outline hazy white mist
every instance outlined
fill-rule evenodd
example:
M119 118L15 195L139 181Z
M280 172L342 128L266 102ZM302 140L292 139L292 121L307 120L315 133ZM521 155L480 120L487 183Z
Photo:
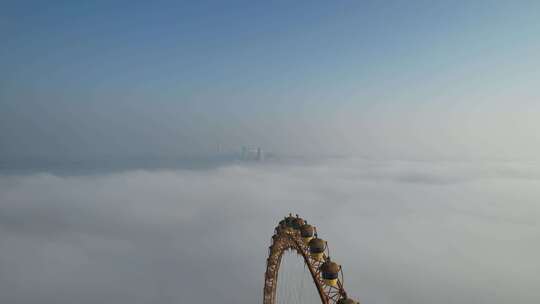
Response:
M0 182L0 303L187 303L192 302L253 303L260 302L267 250L274 227L280 218L290 212L299 213L318 227L321 237L329 241L334 259L340 262L345 270L347 291L365 303L538 303L540 299L537 287L540 282L540 203L540 164L533 162L435 162L371 161L360 159L331 159L307 165L281 164L232 164L213 169L189 170L132 171L90 176L57 176L45 173L29 175L2 175Z

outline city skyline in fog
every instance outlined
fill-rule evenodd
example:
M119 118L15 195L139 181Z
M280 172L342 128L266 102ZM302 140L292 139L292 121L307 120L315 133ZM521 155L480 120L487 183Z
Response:
M276 153L298 155L349 155L403 159L447 158L537 159L540 154L540 92L536 81L540 78L539 5L533 1L506 2L502 1L459 1L432 3L392 1L383 4L374 1L253 3L248 1L177 3L112 2L106 1L53 3L8 1L0 4L0 158L64 158L81 159L106 157L179 156L211 154L219 143L236 148L248 144L258 145Z
M377 1L244 1L143 1L133 0L55 1L0 0L0 264L0 303L51 304L161 304L203 302L234 304L261 302L266 262L274 228L285 215L298 213L317 227L317 234L331 244L332 259L342 266L347 295L366 304L540 303L540 262L540 1L411 1L399 0ZM278 284L286 297L301 297L303 287L314 289L302 260L292 255L285 257Z

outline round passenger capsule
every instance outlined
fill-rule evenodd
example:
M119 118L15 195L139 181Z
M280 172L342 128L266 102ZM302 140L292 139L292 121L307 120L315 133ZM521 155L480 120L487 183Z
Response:
M318 261L322 261L325 248L326 248L326 241L323 240L319 238L312 238L314 239L310 240L308 244L310 252L312 258Z
M290 215L286 217L284 221L285 221L285 225L292 228L293 226L293 222L295 219L296 218L291 215L293 214L288 214Z
M300 227L300 233L303 240L307 245L313 238L314 232L314 227L310 225L306 224L305 224Z
M305 223L305 221L301 218L297 217L292 220L292 228L296 229L300 229Z
M326 284L330 286L337 286L337 282L340 269L339 265L333 262L328 258L321 266L320 269L322 273L322 277Z

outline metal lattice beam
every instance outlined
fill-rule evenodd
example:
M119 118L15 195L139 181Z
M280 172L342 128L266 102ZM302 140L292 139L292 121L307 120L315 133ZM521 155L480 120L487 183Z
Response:
M341 299L346 297L346 293L341 280L338 278L337 286L333 286L327 285L323 279L320 268L324 260L326 260L327 254L324 252L322 261L314 259L310 254L309 247L301 237L299 230L290 228L281 229L278 227L272 237L272 243L269 249L269 256L267 260L267 265L265 274L265 278L263 300L263 304L276 304L276 295L279 269L282 257L286 250L293 250L303 257L305 263L309 270L311 276L316 287L322 304L335 304Z

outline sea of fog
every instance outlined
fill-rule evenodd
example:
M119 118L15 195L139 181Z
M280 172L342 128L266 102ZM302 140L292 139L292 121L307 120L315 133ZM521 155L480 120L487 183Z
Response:
M289 212L299 214L318 227L320 237L328 240L333 258L344 266L346 290L364 304L503 303L538 304L540 298L540 162L383 161L341 158L299 163L259 163L227 162L206 166L112 170L87 174L56 173L51 170L0 173L0 303L78 304L113 303L119 304L154 303L261 303L267 248L276 223Z

